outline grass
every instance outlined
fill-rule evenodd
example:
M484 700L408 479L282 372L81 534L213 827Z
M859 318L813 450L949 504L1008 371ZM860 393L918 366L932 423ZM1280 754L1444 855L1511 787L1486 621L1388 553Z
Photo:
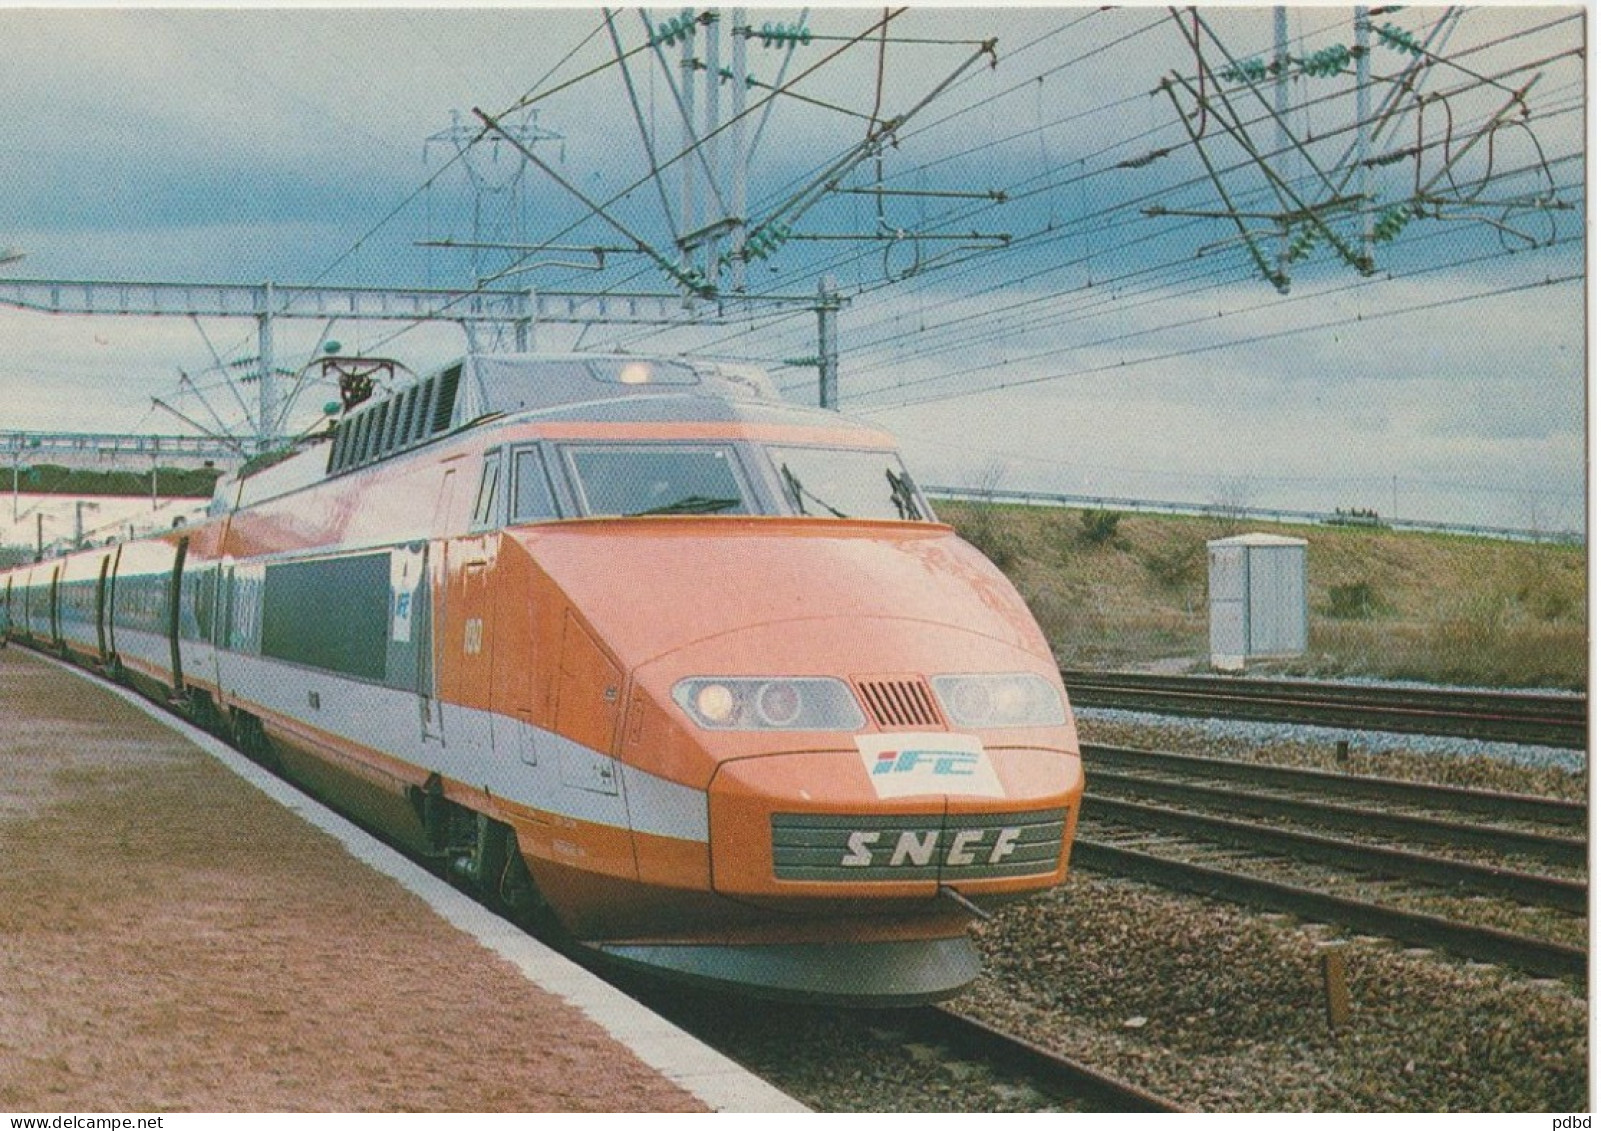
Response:
M1495 687L1585 687L1588 666L1586 556L1583 546L1513 542L1345 526L1274 527L1272 531L1308 541L1309 649L1303 657L1274 666L1287 673L1337 677L1364 676ZM1076 510L946 501L939 514L1008 573L1030 605L1062 663L1072 666L1126 666L1163 662L1204 669L1209 651L1206 542L1245 531L1237 518L1133 514L1087 520Z

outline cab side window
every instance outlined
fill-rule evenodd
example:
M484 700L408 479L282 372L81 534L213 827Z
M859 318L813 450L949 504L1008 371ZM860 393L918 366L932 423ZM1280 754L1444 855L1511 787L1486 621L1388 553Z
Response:
M517 451L514 457L514 491L512 509L512 522L538 521L559 517L540 450L531 448Z
M499 525L500 508L498 504L501 455L498 449L486 454L476 502L471 524L473 528L486 528Z

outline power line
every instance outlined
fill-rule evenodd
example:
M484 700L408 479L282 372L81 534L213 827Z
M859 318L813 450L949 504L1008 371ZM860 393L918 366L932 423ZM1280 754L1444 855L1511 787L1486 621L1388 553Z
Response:
M856 407L853 411L868 413L896 410L981 394L988 395L1063 379L1134 367L1284 339L1361 322L1372 322L1555 285L1584 280L1584 273L1576 273L1503 287L1472 294L1396 307L1361 316L1351 316L1199 346L1078 370L1040 376L877 406Z

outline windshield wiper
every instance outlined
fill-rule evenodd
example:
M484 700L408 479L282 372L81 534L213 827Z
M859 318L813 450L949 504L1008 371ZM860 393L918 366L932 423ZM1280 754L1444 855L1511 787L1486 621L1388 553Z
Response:
M898 475L890 467L885 473L890 486L892 502L901 519L914 521L921 520L922 516L916 502L909 473Z
M810 515L805 502L808 497L835 517L843 519L850 517L805 488L786 462L781 467L781 474L788 492L799 514Z
M681 514L706 514L717 513L740 505L742 500L738 498L714 497L690 495L665 505L637 512L633 512L627 517L634 517Z

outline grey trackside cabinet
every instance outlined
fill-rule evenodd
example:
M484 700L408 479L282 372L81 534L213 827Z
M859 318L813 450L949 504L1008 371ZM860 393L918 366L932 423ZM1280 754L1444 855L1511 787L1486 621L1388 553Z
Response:
M1307 646L1307 577L1305 540L1268 534L1247 534L1208 542L1211 667L1221 670L1241 670L1251 659L1288 657L1304 653Z

